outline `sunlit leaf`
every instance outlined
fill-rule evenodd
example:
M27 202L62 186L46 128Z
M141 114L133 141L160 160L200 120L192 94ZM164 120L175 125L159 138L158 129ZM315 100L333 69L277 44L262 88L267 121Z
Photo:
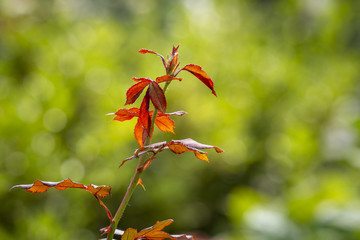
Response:
M151 101L156 109L157 109L163 112L166 112L166 109L167 105L165 95L163 89L154 81L149 84L149 94Z
M178 140L174 140L168 143L167 145L171 151L177 154L180 154L185 152L188 151L194 152L195 156L200 160L206 161L208 162L209 160L207 156L207 153L199 150L200 149L207 149L214 148L218 154L219 153L224 152L222 149L215 146L207 145L199 143L193 140L194 139L186 138L188 139Z
M132 228L128 228L123 234L121 240L133 240L137 239L137 230Z
M190 138L185 138L187 139L179 140L174 140L171 142L176 142L181 143L186 146L189 147L197 149L209 149L214 148L217 153L221 153L225 151L220 148L215 146L203 144L196 141Z
M88 185L86 190L92 193L93 195L98 196L103 198L109 195L111 190L111 187L109 186L104 186L106 185L100 186L98 186L91 184L89 185Z
M160 57L162 60L164 66L166 69L166 62L163 56L151 50L144 49L140 49L139 52L139 53L144 54L149 53L154 54Z
M139 109L137 108L132 108L128 109L120 109L115 113L111 113L107 115L116 115L113 120L120 121L124 121L132 119L134 117L138 117L139 115Z
M126 94L126 98L127 98L125 105L131 104L135 102L142 92L146 86L147 86L153 81L150 79L144 78L136 79L135 77L135 81L139 81L139 82L129 88Z
M159 83L168 81L177 80L181 81L182 79L183 78L172 77L168 75L163 75L165 76L158 77L156 78L156 82Z
M161 116L158 116L155 121L156 126L162 131L165 132L170 132L175 133L174 130L174 121L167 116L165 115Z
M201 67L197 65L192 64L188 64L190 65L187 65L180 70L185 70L191 73L195 76L201 81L209 88L210 88L212 92L216 97L216 93L214 89L214 85L212 80L211 79L207 74L205 71L203 71Z
M183 111L179 111L168 113L164 113L160 111L158 111L157 116L155 120L155 124L161 131L174 133L174 124L173 120L168 117L174 115L181 116L187 113ZM137 108L132 108L128 109L120 109L115 113L111 113L107 115L115 115L114 119L112 120L120 121L124 121L132 119L133 117L139 117L139 112L141 111ZM140 147L144 145L147 134L142 124L138 118L138 120L135 126L134 131L134 135ZM153 112L154 111L149 111L150 119L151 119Z
M86 186L82 184L76 183L69 179L68 179L58 182L53 182L37 180L33 183L32 184L16 185L11 188L11 189L16 188L21 188L32 193L41 193L45 192L50 188L54 188L58 190L64 190L68 188L77 188L84 189L92 193L93 195L101 197L105 197L110 194L111 188L110 186L98 186L91 184Z
M17 185L13 186L10 190L14 188L21 188L32 193L41 193L45 192L52 187L58 190L64 190L68 188L77 188L84 189L89 192L93 194L100 204L102 206L103 206L107 213L109 219L112 221L112 216L110 212L106 206L99 198L100 197L105 197L109 195L111 190L111 186L97 186L92 184L86 185L88 186L78 183L74 182L69 179L68 179L58 182L53 182L37 180L33 183L31 184Z
M149 92L149 88L146 93L142 103L140 107L139 118L143 128L144 128L147 134L150 135L151 120L149 112L149 103L150 99Z
M171 219L167 219L169 220L160 221L162 222L156 221L158 222L154 225L152 227L141 230L137 235L137 237L145 237L154 233L160 231L164 228L174 222L173 221L172 219Z
M144 145L146 138L147 135L145 130L142 125L140 121L140 119L138 119L134 129L134 134L135 138L137 141L140 147L142 147Z
M177 154L181 154L187 152L193 152L196 158L204 161L209 162L209 160L206 152L199 150L200 149L207 149L214 148L217 153L225 152L221 148L196 142L192 139L188 138L181 140L173 140L169 142L163 141L165 142L160 142L151 144L140 148L135 151L134 155L124 160L122 164L127 161L140 156L146 153L152 153L154 157L158 153L164 150L169 149L173 152Z
M120 235L123 237L120 239L133 240L138 240L142 239L153 240L176 239L181 239L194 240L194 239L191 235L181 234L177 234L173 235L162 231L164 227L165 227L169 225L174 222L171 218L167 220L159 222L159 220L154 226L147 228L144 229L139 232L138 233L136 229L130 228L129 228L125 231L124 231L117 229L115 231L115 235ZM100 230L105 232L108 228L104 228Z

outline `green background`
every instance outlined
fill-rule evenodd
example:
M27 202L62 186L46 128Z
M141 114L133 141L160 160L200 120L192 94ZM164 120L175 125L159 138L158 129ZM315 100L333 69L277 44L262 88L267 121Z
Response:
M30 183L36 180L59 181L68 178L80 183L112 186L112 195L103 200L114 213L136 167L136 161L131 161L117 169L122 160L130 156L137 147L133 134L134 120L126 122L113 122L107 114L124 107L126 90L133 84L132 77L149 77L153 79L165 73L160 59L153 54L142 55L136 52L143 47L167 56L173 45L180 44L179 53L181 66L192 63L202 66L213 80L218 97L214 97L209 89L188 72L181 72L182 82L172 82L167 92L168 112L183 110L189 114L181 117L174 116L176 135L155 131L154 141L189 138L223 148L227 152L219 154L209 149L210 164L197 160L191 152L178 155L165 152L160 154L143 176L146 191L137 188L118 228L132 227L139 229L153 225L157 220L174 219L174 223L165 229L172 233L195 233L204 239L223 240L245 240L360 239L360 141L360 72L360 5L359 1L323 0L242 1L230 0L139 0L135 1L45 0L2 0L0 6L0 239L100 239L99 229L108 225L106 213L90 194L78 189L59 191L52 189L42 194L32 194L20 189L9 190L12 185Z

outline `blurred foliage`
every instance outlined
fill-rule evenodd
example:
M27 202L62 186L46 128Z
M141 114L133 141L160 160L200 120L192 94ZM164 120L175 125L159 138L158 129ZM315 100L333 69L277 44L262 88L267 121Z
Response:
M142 177L148 191L136 190L119 228L141 228L153 225L158 220L173 218L176 222L169 227L169 232L198 232L205 239L271 239L275 240L326 239L360 239L360 196L359 191L360 143L359 69L360 65L360 2L335 0L267 0L203 0L193 1L139 0L135 1L3 0L0 5L0 239L99 239L99 229L108 225L106 213L90 195L75 189L35 194L17 190L8 191L11 186L36 180L59 181L68 178L84 184L109 185L113 187L112 196L104 200L112 211L116 210L136 165L135 161L126 163L121 169L116 168L124 158L131 156L137 146L132 131L135 122L112 122L107 114L124 106L126 89L133 84L131 77L155 77L163 74L161 60L155 56L137 54L139 48L149 48L166 56L173 45L180 44L180 60L183 65L190 63L201 65L214 80L217 98L199 81L188 73L180 73L184 81L172 83L167 93L169 111L185 110L189 114L175 118L177 135L156 133L154 141L188 138L221 147L227 152L220 155L210 152L210 164L195 159L191 153L181 155L161 154Z

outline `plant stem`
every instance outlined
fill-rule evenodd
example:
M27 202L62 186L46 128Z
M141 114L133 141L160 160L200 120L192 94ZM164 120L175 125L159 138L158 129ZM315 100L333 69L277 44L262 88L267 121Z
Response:
M125 194L122 200L112 221L111 220L110 230L107 236L107 240L112 240L114 235L114 233L121 218L136 187L142 173L144 169L142 167L145 161L144 155L143 155L139 157L139 161L134 174L129 185ZM151 121L151 132L154 127L155 121L157 114L158 110L154 109L153 115ZM165 83L163 90L165 93L171 81L169 81ZM145 145L149 145L151 142L151 138L149 135L146 139Z

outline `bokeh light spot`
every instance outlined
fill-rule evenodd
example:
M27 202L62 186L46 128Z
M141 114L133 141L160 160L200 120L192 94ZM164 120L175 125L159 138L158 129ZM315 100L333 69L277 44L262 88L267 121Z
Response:
M55 139L53 135L49 133L45 132L38 132L38 133L34 135L31 142L31 146L34 152L41 156L49 156L53 151L55 147Z
M43 119L43 123L46 129L52 132L58 132L62 130L63 130L66 125L67 121L67 117L65 113L61 110L56 108L52 108L54 109L49 109L45 114Z
M24 154L20 152L12 152L5 160L5 167L8 173L9 173L14 176L19 176L25 173L25 172L28 167L28 160L25 154Z
M79 160L74 158L71 158L67 160L62 164L60 171L62 178L65 179L69 178L75 181L81 181L85 174L85 169L83 165Z

